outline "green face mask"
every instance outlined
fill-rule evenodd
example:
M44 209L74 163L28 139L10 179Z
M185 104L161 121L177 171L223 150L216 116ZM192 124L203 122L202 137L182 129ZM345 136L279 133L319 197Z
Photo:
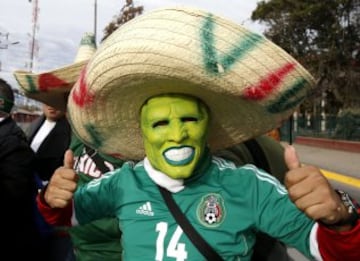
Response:
M141 126L144 142L145 152L152 166L172 178L177 179L187 178L191 176L198 162L201 158L205 150L208 131L209 119L209 114L205 105L195 98L183 95L168 95L164 96L160 96L149 99L143 106L141 112Z

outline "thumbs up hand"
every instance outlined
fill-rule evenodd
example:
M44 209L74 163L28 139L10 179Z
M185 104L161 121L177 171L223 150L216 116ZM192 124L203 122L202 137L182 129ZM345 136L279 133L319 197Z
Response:
M330 225L337 223L348 218L348 213L345 207L342 203L339 196L319 169L313 166L301 166L300 162L297 155L294 147L289 145L285 147L285 161L289 169L285 177L285 185L288 190L290 198L297 207L313 220L320 221L325 224Z
M66 150L64 158L64 166L60 167L55 171L50 180L46 189L44 196L46 202L50 207L55 208L64 208L71 202L72 198L77 186L78 176L73 169L74 162L73 153L71 150Z

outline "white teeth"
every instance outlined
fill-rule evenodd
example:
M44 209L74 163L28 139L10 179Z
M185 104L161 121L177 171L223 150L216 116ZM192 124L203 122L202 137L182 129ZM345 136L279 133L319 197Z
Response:
M165 153L165 157L173 161L180 161L186 159L192 155L193 149L189 147L186 147L178 149L173 149L169 150Z

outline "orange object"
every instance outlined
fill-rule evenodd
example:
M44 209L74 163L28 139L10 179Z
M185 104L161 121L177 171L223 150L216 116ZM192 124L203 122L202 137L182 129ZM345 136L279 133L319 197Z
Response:
M278 141L280 141L280 133L279 129L274 129L265 134L273 138Z

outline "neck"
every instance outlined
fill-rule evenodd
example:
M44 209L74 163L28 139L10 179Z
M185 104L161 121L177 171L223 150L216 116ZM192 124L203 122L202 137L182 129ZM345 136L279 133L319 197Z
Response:
M153 182L162 187L168 190L173 193L177 193L185 188L183 184L185 180L181 179L174 179L168 176L160 171L154 169L151 164L147 157L144 160L144 167L146 171L149 176L153 181Z

